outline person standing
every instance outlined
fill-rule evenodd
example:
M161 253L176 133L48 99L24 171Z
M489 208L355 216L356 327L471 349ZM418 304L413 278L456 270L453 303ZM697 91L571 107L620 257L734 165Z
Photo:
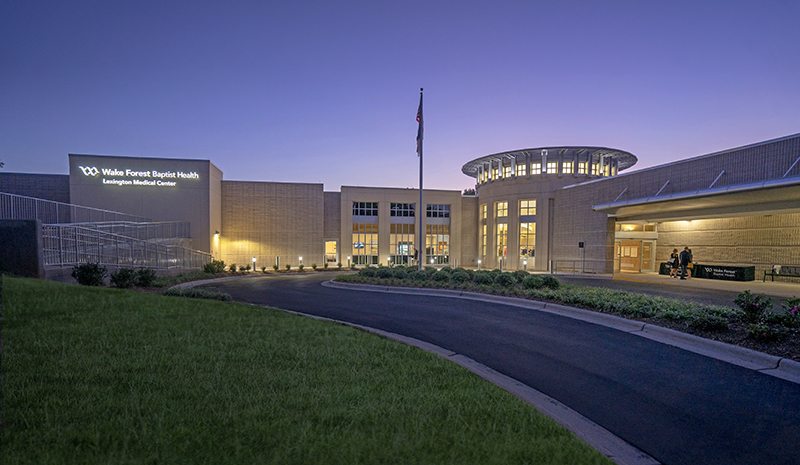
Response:
M673 278L678 278L678 272L680 267L678 250L674 248L668 261L671 268L669 276Z
M687 270L688 278L690 279L692 278L693 262L693 256L692 251L691 249L687 249L689 256L689 262L687 266Z
M679 258L681 270L681 274L680 279L682 280L686 280L687 267L690 262L691 253L690 255L688 246L686 246L683 251L679 254Z

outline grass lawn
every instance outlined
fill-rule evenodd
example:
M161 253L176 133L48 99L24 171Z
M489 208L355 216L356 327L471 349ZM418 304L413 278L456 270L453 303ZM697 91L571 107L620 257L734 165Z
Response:
M437 356L354 329L251 306L104 288L89 288L39 280L2 278L2 428L0 444L3 465L22 463L48 464L83 463L336 464L391 463L611 464L609 460L528 405L464 369Z

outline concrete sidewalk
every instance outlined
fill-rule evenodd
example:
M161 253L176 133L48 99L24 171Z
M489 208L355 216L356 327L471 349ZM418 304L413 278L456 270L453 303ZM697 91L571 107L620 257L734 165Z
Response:
M667 275L661 275L654 273L623 273L606 277L611 279L638 282L647 282L686 287L697 289L706 289L735 292L741 292L749 289L752 293L783 297L800 297L800 279L795 278L795 282L784 281L780 282L763 281L759 279L747 282L692 278L683 281L677 278L672 278Z

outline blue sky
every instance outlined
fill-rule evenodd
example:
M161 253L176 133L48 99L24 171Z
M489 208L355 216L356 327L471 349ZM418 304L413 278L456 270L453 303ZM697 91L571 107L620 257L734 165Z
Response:
M223 171L225 180L323 182L327 191L344 185L418 187L418 159L415 154L416 116L420 86L425 88L425 187L462 190L475 184L459 170L464 163L489 153L559 144L605 146L633 152L639 159L636 169L800 132L800 2L794 1L521 1L470 2L416 1L265 2L261 1L5 1L0 4L0 156L6 172L68 173L67 153L209 159Z

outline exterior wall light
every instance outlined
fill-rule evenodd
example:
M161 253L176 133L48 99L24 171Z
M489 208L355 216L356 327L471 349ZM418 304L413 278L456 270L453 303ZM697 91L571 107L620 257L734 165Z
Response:
M477 262L478 266L478 270L480 270L482 261L479 259Z
M351 266L351 256L349 255L347 256L348 264L348 268L352 267Z
M524 266L524 270L527 271L527 260L524 260L523 262Z

